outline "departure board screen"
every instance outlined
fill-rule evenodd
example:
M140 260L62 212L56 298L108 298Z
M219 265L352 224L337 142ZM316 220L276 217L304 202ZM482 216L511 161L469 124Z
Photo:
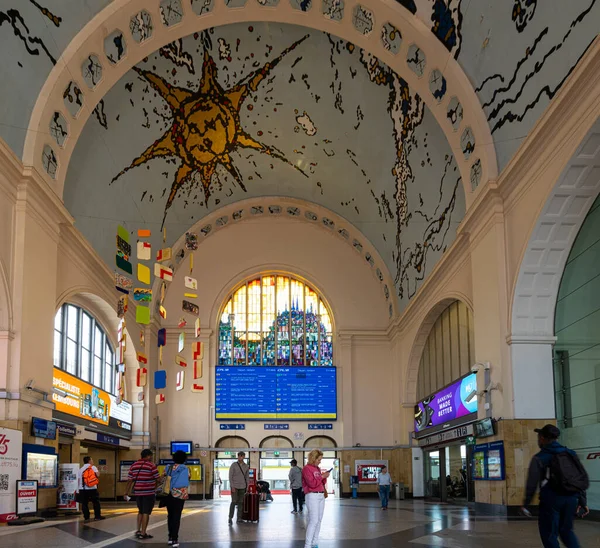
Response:
M216 393L215 416L216 420L259 420L268 419L291 420L337 420L337 410L336 367L251 367L239 366L235 367L217 366L216 371L215 389Z

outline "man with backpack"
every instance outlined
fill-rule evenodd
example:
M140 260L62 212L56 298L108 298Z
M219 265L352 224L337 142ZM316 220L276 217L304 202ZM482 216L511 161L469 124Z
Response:
M78 475L78 484L81 504L85 522L91 521L90 516L89 503L91 500L94 510L94 518L97 521L106 519L101 514L101 509L98 491L99 477L98 469L94 465L92 457L86 456L83 460L84 464L80 469Z
M548 424L542 428L533 430L538 434L538 445L541 450L532 458L529 469L524 504L521 510L524 515L531 515L527 509L539 485L540 489L540 498L538 524L540 535L544 548L559 548L559 537L567 548L579 548L579 542L573 530L573 523L575 515L583 517L589 513L585 492L589 486L589 478L586 471L575 452L559 444L557 440L561 432L556 426Z

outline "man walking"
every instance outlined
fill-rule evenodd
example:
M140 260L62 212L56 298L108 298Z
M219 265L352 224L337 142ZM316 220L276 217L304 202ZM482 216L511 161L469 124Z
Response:
M157 468L152 461L152 451L149 449L144 449L141 453L141 458L130 467L126 489L126 493L132 492L136 499L138 509L136 537L139 539L148 539L153 538L152 535L147 534L147 526L155 503L157 482L159 478L159 474Z
M84 522L91 522L89 506L91 500L94 511L94 518L96 521L105 519L101 514L101 509L98 491L99 479L99 472L93 461L92 457L86 456L83 460L84 464L80 469L78 473L78 487L81 497L82 510L84 517Z
M299 509L299 513L303 513L303 501L302 478L302 471L297 465L297 461L293 458L290 462L291 467L288 476L290 483L290 487L292 495L293 507L292 514L298 514L298 507Z
M245 494L248 486L249 474L249 465L244 462L245 456L245 452L241 451L237 453L237 461L230 466L229 473L229 480L232 500L230 504L229 517L228 523L232 525L235 508L237 505L237 523L242 523L242 508Z
M526 487L526 494L522 512L526 515L531 515L527 508L539 484L540 488L540 498L538 524L540 536L544 548L559 548L558 536L567 548L579 548L579 542L573 530L573 521L576 514L582 517L589 513L585 492L589 486L589 478L575 452L559 444L557 440L561 432L556 426L548 424L541 429L534 430L538 435L538 445L541 450L531 460Z

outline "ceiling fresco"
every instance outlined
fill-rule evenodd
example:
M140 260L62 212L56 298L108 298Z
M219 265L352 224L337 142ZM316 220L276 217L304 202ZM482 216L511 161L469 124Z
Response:
M110 4L112 0L0 0L0 98L0 135L18 156L22 156L25 136L31 114L39 93L45 81L64 50L75 36L93 16Z
M596 36L600 25L600 0L508 0L501 2L490 0L397 0L399 4L419 18L454 56L471 81L484 109L494 139L500 172L508 162ZM53 66L70 41L87 22L109 4L111 0L0 0L0 55L3 60L1 67L0 95L4 100L0 109L0 135L18 155L22 155L26 130L33 107L44 82ZM324 16L336 18L352 17L359 22L359 14L345 14L342 2L327 2L323 6ZM112 58L126 54L125 40L118 43L119 31L107 37ZM146 27L151 31L151 21L143 21L144 12L140 12L140 24L130 30L135 41L143 41ZM213 8L214 0L203 2L195 0L192 4L193 15ZM290 0L293 6L301 10L313 9L311 1ZM183 15L170 11L168 25L177 23ZM276 6L277 2L261 0L262 5ZM457 116L456 109L449 108L448 116ZM98 121L103 121L102 112L95 112ZM229 7L245 4L228 1ZM92 58L90 64L100 60ZM468 107L458 104L459 109Z
M395 279L400 304L404 307L452 241L465 210L461 178L443 132L419 96L411 92L404 80L381 62L350 43L324 33L290 25L257 23L231 25L195 34L162 49L127 73L102 100L103 123L90 117L74 151L65 186L65 202L78 227L110 266L114 266L114 236L118 222L133 231L141 226L150 227L157 238L153 246L160 247L160 229L164 225L171 242L212 211L236 201L264 196L285 196L319 203L355 224L375 246Z

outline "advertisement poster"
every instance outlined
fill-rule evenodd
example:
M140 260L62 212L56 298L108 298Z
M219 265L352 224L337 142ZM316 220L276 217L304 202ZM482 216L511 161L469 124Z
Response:
M37 504L38 486L36 480L19 480L16 485L17 492L16 503L16 511L18 515L35 514L37 511Z
M54 368L53 375L53 386L65 394L53 392L52 397L58 411L96 422L105 425L109 424L110 400L108 393L98 389L59 369Z
M388 466L388 460L355 460L355 467L356 475L358 476L360 484L376 484L378 476L382 468Z
M466 416L477 411L477 387L476 374L470 374L418 403L415 407L415 423L414 421L415 432L419 432L431 427L438 426L458 418Z
M75 494L78 489L78 477L79 465L75 463L59 464L59 474L57 498L57 508L62 509L77 510L77 504L75 500Z
M55 455L36 453L27 453L27 480L37 480L38 484L38 487L49 487L51 488L56 487L57 469L58 457Z
M473 458L474 463L473 476L476 479L485 479L485 451L479 451L474 453Z
M22 431L4 428L0 428L0 522L4 522L16 519L16 482L21 479L22 465Z

